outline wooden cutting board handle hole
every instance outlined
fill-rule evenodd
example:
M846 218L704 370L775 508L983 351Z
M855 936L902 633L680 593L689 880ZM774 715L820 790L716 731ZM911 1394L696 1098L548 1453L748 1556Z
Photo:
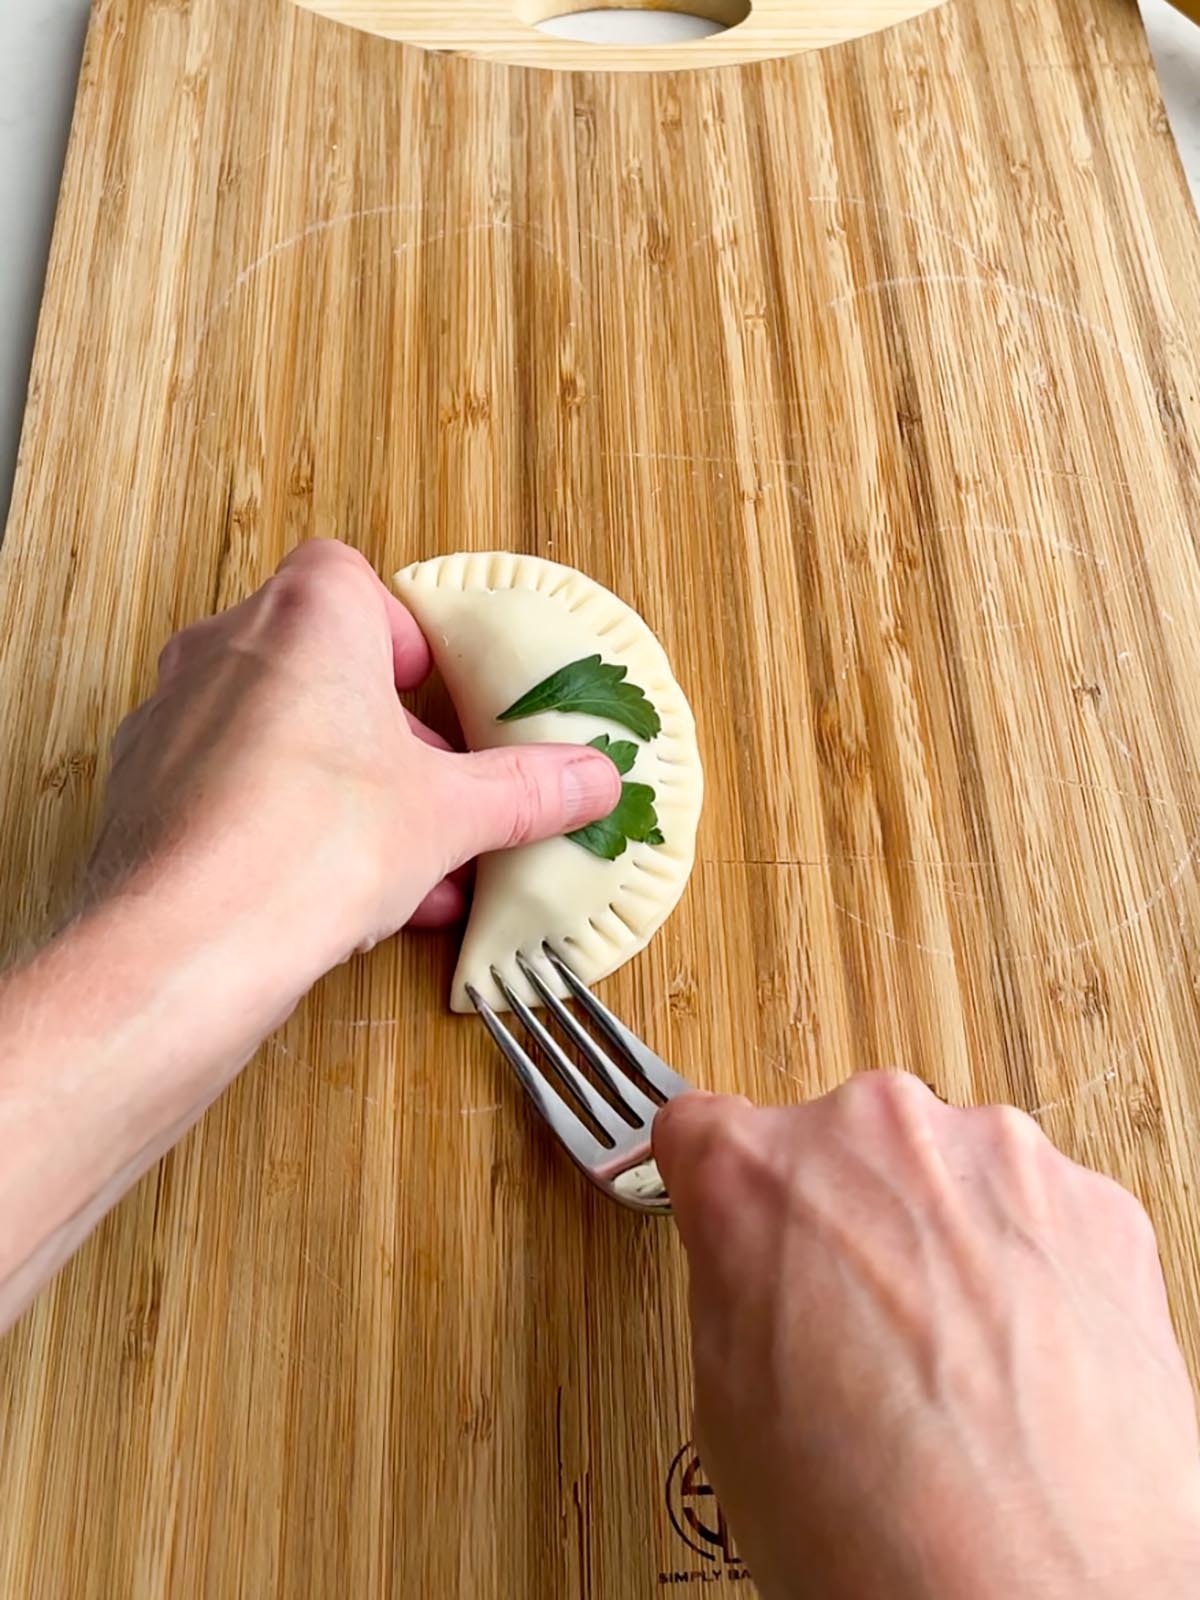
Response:
M695 41L740 25L750 16L751 0L625 0L619 4L603 5L594 0L517 0L516 11L521 20L536 28L574 18L604 18L607 38L581 30L568 29L557 35L583 42L598 43L607 42L640 45L657 50ZM646 38L636 24L651 16L668 16L700 26L658 38Z
M578 11L604 9L602 0L293 0L300 6L337 22L434 51L468 54L508 64L571 71L673 71L747 63L832 46L905 22L942 4L946 0L652 0L651 4L636 0L623 9L671 10L709 18L721 28L710 35L673 43L600 43L541 32L537 24Z

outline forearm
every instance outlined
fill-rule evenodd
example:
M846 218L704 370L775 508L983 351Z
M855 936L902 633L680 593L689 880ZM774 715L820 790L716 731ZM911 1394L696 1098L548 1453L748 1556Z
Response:
M150 888L135 885L83 916L30 963L0 981L0 1329L7 1327L125 1190L183 1134L237 1072L259 1041L282 1018L295 994L272 978L266 947L273 931L254 916L202 918L193 910L195 895L183 886L158 884Z
M105 1182L76 1214L59 1226L51 1226L44 1217L33 1225L23 1240L14 1234L17 1263L11 1272L0 1267L0 1336L21 1315L44 1285L56 1274L128 1188L185 1133L205 1107L199 1106L191 1117L170 1127ZM1 1234L0 1249L8 1254Z

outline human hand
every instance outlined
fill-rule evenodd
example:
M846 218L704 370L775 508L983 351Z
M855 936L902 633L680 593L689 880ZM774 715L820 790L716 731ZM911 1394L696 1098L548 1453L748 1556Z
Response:
M690 1261L699 1450L763 1596L818 1600L1181 1599L1200 1593L1200 1462L1193 1397L1172 1329L1153 1231L1143 1209L1124 1189L1060 1155L1030 1118L1006 1106L962 1111L942 1104L914 1077L870 1073L801 1108L761 1109L725 1097L691 1096L669 1103L655 1123L655 1148Z
M475 855L571 830L605 815L619 800L620 777L598 751L559 746L455 755L402 708L397 693L423 680L432 660L415 622L359 555L341 544L317 543L298 548L260 591L238 607L177 634L161 653L157 691L118 730L104 816L78 917L36 957L0 980L0 1330L11 1321L120 1195L191 1126L310 985L328 968L411 921L435 924L455 917L463 904L456 873Z
M619 777L610 760L591 750L555 745L456 755L402 708L396 691L415 688L431 670L430 652L414 620L357 552L337 542L313 542L297 548L259 591L236 608L191 626L171 639L160 656L158 689L117 731L105 816L91 868L92 892L131 881L186 895L193 926L216 931L230 918L253 914L263 921L262 947L282 1004L295 1000L325 969L411 923L430 925L454 920L463 910L458 870L479 854L568 831L606 814L619 799Z

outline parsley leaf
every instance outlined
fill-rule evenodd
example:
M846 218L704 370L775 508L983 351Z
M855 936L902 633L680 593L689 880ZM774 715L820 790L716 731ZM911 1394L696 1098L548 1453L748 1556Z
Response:
M614 861L622 855L630 841L660 844L666 842L658 826L654 789L649 785L627 782L622 784L621 798L617 806L606 818L566 835L573 841L605 860Z
M513 722L550 710L599 716L627 728L640 739L651 740L661 731L661 718L640 686L627 682L627 667L605 663L599 654L573 662L553 673L531 689L497 718L501 722Z
M616 860L623 854L630 840L659 846L666 841L658 825L653 787L639 783L623 783L620 802L608 817L568 835L573 841L606 860ZM591 746L608 756L623 777L631 771L637 756L637 746L631 741L612 740L609 735L603 734L590 741Z
M626 776L632 770L636 757L638 747L631 741L612 740L608 734L603 734L590 741L590 745L608 756L622 776Z
M627 681L627 668L604 663L598 654L564 666L530 690L496 720L511 723L548 710L596 715L627 728L642 740L652 740L661 730L661 718L640 687ZM624 853L630 841L661 845L666 841L658 825L655 790L644 783L623 782L618 806L605 818L566 836L604 860L614 861ZM629 740L615 739L605 732L589 742L610 758L624 779L631 771L637 758L637 745Z

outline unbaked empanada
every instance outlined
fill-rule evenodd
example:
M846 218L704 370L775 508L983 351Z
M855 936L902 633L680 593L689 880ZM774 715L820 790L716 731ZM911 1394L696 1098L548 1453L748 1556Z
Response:
M530 555L458 554L418 563L395 575L396 590L425 633L471 749L539 742L589 743L602 735L637 744L627 781L652 787L662 843L630 842L615 860L602 859L568 836L482 858L450 1001L455 1011L469 1011L468 983L497 1009L505 1004L492 976L493 966L530 1005L538 1001L514 960L518 951L561 993L561 983L542 953L545 941L559 950L586 984L595 983L642 950L678 902L692 868L703 786L694 719L660 644L637 613L607 590L575 570ZM641 687L662 723L656 736L642 740L612 720L588 713L547 710L514 722L497 719L553 673L597 654L605 665L627 668L627 682Z

